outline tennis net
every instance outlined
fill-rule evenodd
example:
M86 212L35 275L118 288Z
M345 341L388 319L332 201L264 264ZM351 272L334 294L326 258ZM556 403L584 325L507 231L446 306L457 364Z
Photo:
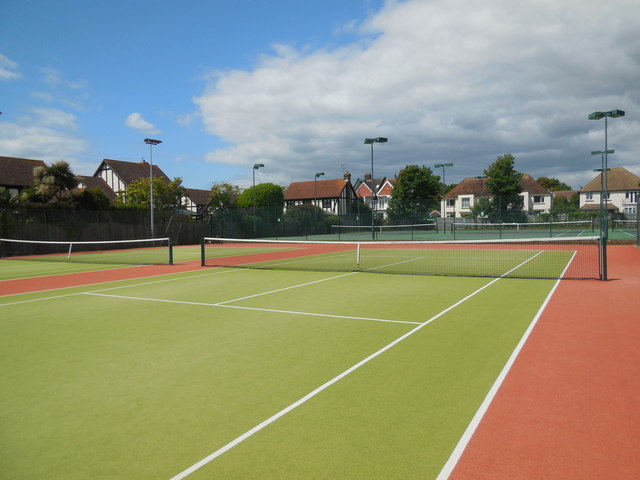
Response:
M550 238L530 240L504 240L387 242L330 242L226 239L203 237L201 249L201 262L203 266L319 271L387 273L454 276L529 278L550 279L600 279L599 256L599 237Z
M452 232L455 238L544 238L567 237L574 237L583 235L590 236L595 232L595 226L593 220L579 220L577 221L550 222L512 223L455 222L452 225Z
M639 227L637 220L613 220L612 225L612 230L626 233L635 238L638 235Z
M0 255L3 259L85 263L100 264L144 265L157 264L173 264L173 255L172 245L169 238L163 238L109 241L83 241L79 242L59 241L42 241L0 238Z
M429 234L437 233L437 226L435 222L432 223L420 224L392 225L359 226L357 225L331 225L331 233L335 235L337 234L338 240L363 240L372 239L372 236L379 240L418 240Z

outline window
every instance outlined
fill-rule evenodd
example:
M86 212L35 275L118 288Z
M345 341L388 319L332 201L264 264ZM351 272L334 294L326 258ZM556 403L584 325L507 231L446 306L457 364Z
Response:
M624 213L627 215L635 215L637 212L637 208L634 206L626 206L628 207L624 207Z
M455 207L455 199L447 199L446 202L446 206L449 207Z
M322 202L322 207L325 209L329 209L332 207L331 203L331 199L323 199Z
M468 198L463 198L462 201L462 206L461 208L465 209L469 209L470 207L470 199Z
M634 191L627 191L625 195L625 199L629 202L627 203L637 203L638 192Z
M533 202L536 203L544 203L544 196L533 196Z
M591 193L587 193L586 196L586 200L589 201L593 200L593 194Z

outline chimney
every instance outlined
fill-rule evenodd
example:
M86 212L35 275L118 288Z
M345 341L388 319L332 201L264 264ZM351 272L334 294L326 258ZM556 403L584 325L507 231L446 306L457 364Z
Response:
M347 171L345 171L344 174L344 180L348 182L350 182L351 178L351 174Z
M365 172L364 177L365 182L371 180L371 173L366 173Z

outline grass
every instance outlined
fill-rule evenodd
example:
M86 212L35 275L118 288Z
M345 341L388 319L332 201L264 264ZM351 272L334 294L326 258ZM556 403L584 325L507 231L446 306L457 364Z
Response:
M63 478L67 479L170 478L460 300L491 281L479 278L448 278L307 272L212 269L203 271L36 294L0 297L0 423L3 427L0 460L6 478ZM554 282L550 281L502 279L427 325L190 476L196 478L435 478Z

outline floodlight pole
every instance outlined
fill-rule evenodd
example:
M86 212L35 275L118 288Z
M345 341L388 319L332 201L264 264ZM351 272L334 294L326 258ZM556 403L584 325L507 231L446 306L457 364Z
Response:
M314 178L314 208L314 220L314 224L313 229L314 233L315 233L317 226L317 207L318 209L317 200L317 178L324 175L324 172L316 172Z
M441 208L443 223L443 233L446 233L446 220L445 222L446 214L445 193L446 186L445 173L445 167L452 167L454 163L440 163L434 165L434 168L442 168L442 210Z
M314 204L317 208L317 178L325 175L324 172L317 172L315 173L314 182Z
M602 155L601 192L601 228L602 248L601 275L603 280L607 280L607 269L606 246L608 235L608 212L604 209L605 198L608 197L608 177L607 173L608 169L608 117L617 118L625 116L625 112L619 109L615 109L605 112L597 111L588 115L588 119L595 120L605 119L605 147Z
M372 236L372 240L375 240L375 222L377 199L377 192L375 191L374 178L373 143L384 143L388 142L388 138L382 137L377 137L375 138L365 138L364 143L371 145L371 180L372 202L372 217L371 226Z
M256 235L256 203L255 180L255 173L259 168L264 167L264 164L258 163L257 163L253 165L252 173L253 179L253 187L252 192L253 202L253 226L254 238Z
M147 138L143 141L149 145L150 151L150 224L151 238L154 238L154 206L153 183L153 170L152 147L161 143L163 141L155 139Z

